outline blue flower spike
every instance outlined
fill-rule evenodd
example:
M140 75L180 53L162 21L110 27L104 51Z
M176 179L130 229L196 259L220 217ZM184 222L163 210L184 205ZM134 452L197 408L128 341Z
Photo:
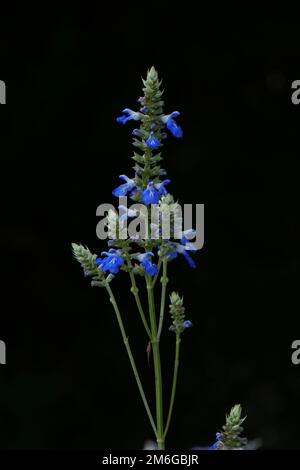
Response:
M184 330L193 326L189 320L185 320L185 308L183 305L183 297L180 297L178 293L172 292L170 296L170 305L169 305L171 317L173 321L171 327L170 325L169 330L174 332L180 335Z
M130 131L133 148L131 158L133 162L131 175L121 174L112 194L117 198L119 211L108 211L107 249L98 256L82 245L72 244L73 254L82 267L85 275L90 277L91 286L104 288L114 309L134 374L148 416L157 439L158 450L165 450L165 440L171 419L176 388L179 362L179 347L182 335L193 336L184 332L193 326L192 322L185 317L185 308L182 297L176 292L171 292L169 306L169 330L175 333L173 337L175 350L175 358L169 414L165 425L162 406L164 392L162 370L159 346L163 329L168 292L168 262L182 255L193 269L196 265L190 254L196 250L192 242L194 231L182 231L181 206L168 191L170 182L163 164L163 145L170 134L178 139L183 136L183 132L176 119L181 115L177 110L165 116L162 83L155 68L151 67L143 81L142 93L135 110L126 107L115 120L123 125L133 120ZM123 290L115 297L114 289L115 277L121 270L129 275L131 285L130 292L134 295L137 311L145 329L148 343L147 352L149 362L153 357L153 366L156 383L155 392L155 399L148 403L142 382L139 377L129 343L126 324L123 320L122 304L126 308L126 300L123 295ZM171 215L169 234L165 236L164 219L166 214ZM139 295L140 280L146 281L147 295ZM159 314L156 310L155 293L156 289L161 291ZM158 205L158 217L153 213L154 205ZM127 198L137 203L127 206ZM157 414L152 416L152 401ZM113 166L116 162L112 159L106 164ZM138 230L142 225L149 230ZM219 439L212 449L220 445ZM106 179L106 171L100 178ZM147 301L147 306L143 306L143 301Z

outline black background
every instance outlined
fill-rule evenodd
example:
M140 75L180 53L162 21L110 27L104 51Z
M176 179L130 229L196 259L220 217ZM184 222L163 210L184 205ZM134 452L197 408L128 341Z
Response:
M96 207L103 202L114 202L110 191L119 184L118 175L131 172L131 123L123 127L115 122L123 107L136 108L141 86L140 78L154 64L164 81L166 112L179 109L185 138L181 140L169 139L163 151L174 195L183 203L205 203L205 246L196 256L198 268L193 272L182 259L171 264L169 288L183 292L188 315L195 327L184 334L175 412L167 444L172 449L211 444L232 404L241 403L247 416L245 433L249 439L261 438L264 449L300 448L298 428L299 419L300 368L291 363L291 342L299 337L298 277L299 263L298 169L300 108L291 103L291 82L300 78L299 20L295 13L245 10L233 13L215 8L214 12L199 11L167 2L142 6L112 4L112 9L88 5L17 10L1 17L0 79L7 83L7 104L1 107L1 302L0 337L7 345L7 366L0 366L0 448L140 448L152 434L139 397L113 313L104 291L91 288L71 254L70 243L82 242L99 254L106 246L96 238ZM146 341L124 273L114 283L148 396L153 395L152 371L146 363ZM162 345L166 393L168 398L172 371L174 337L168 332L166 321Z

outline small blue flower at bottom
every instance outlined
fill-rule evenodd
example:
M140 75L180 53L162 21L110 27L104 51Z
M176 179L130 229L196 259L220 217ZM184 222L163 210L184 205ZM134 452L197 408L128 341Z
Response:
M126 108L122 111L124 114L122 116L117 118L117 122L119 123L126 124L129 120L133 120L137 121L141 119L142 115L140 114L142 113L136 112L128 108Z
M171 132L173 136L177 138L181 138L183 136L183 132L180 126L179 127L174 119L175 118L177 117L181 114L177 111L175 111L171 113L171 114L163 116L161 119L164 124L166 125L167 129Z
M129 178L125 175L121 175L118 177L126 182L127 183L122 184L116 188L112 191L112 194L117 197L121 197L126 196L126 194L130 191L132 191L136 184L134 180Z
M211 446L207 449L211 451L214 450L219 450L219 442L214 443L212 446Z
M220 450L223 444L222 442L223 434L219 432L217 432L216 435L216 441L213 445L208 448L208 450Z
M149 148L154 149L155 149L161 146L161 142L155 137L153 132L151 132L147 140L146 139L146 144Z
M183 331L187 328L189 328L193 326L192 322L188 320L187 320L182 323L182 331ZM177 330L175 326L173 325L172 324L169 328L169 332L170 331L176 332Z
M107 272L108 271L113 274L117 274L119 271L120 267L124 264L124 260L121 255L121 251L112 248L107 252L103 252L102 251L101 256L105 255L105 258L100 258L96 259L96 265L100 267L100 268L103 272Z
M141 263L142 267L143 266L146 273L147 274L151 276L158 274L158 269L156 265L152 263L151 258L155 255L151 252L146 252L146 253L138 255L137 258Z

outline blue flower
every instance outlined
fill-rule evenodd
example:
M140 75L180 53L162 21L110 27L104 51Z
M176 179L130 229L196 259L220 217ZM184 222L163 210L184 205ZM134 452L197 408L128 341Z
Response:
M150 181L146 189L143 191L142 196L142 200L146 205L151 204L156 204L159 202L160 198L160 192L155 188L154 183Z
M133 120L137 121L141 119L141 114L130 109L126 108L121 112L126 113L116 119L118 123L126 124L128 120Z
M211 451L214 450L218 450L219 446L219 442L214 443L212 446L211 446L207 449Z
M155 149L161 146L160 140L155 137L153 132L151 132L147 140L146 139L146 144L149 148L154 149Z
M185 249L184 247L183 251L181 247L179 251L178 249L178 253L182 254L188 263L190 267L194 269L196 268L196 264L192 257L191 257L187 251L186 247Z
M167 256L170 261L176 258L177 258L178 254L179 254L183 255L186 260L191 268L196 268L196 264L195 262L189 254L188 252L191 251L191 252L195 252L196 250L193 244L188 240L185 237L180 240L180 243L175 242L171 242L170 241L169 246L171 249Z
M220 448L223 444L222 442L223 434L219 432L217 432L216 435L216 441L213 445L208 448L208 450L220 450Z
M129 178L125 175L120 175L119 178L127 182L123 184L113 190L112 194L117 197L121 197L126 196L127 193L132 190L135 186L135 182L134 180Z
M137 256L137 258L141 263L142 267L143 266L146 273L147 274L151 276L158 274L158 269L156 265L151 262L151 258L155 255L151 252L146 252L148 253L141 254Z
M168 184L172 181L168 180L164 180L163 182L158 183L154 183L150 181L146 189L143 191L142 196L142 201L147 205L153 204L157 204L162 196L163 196L167 195L167 191L165 187Z
M167 180L165 180L160 183L158 183L154 185L155 187L159 192L160 196L166 196L168 193L164 186L170 183L171 182L168 178Z
M171 132L173 136L177 138L181 138L183 134L183 132L180 126L179 127L174 119L174 118L178 117L181 114L177 111L175 111L168 115L166 115L161 118L163 123L166 125L167 129Z
M183 322L181 326L180 324L180 332L183 332L184 330L193 326L192 322L188 320L187 320ZM169 331L176 332L178 331L174 324L169 327Z
M96 259L96 265L100 267L100 268L103 272L107 272L108 271L113 274L117 274L119 271L120 267L124 264L124 260L120 254L120 250L117 250L112 248L107 252L103 252L102 251L101 256L105 255L105 258L100 258Z

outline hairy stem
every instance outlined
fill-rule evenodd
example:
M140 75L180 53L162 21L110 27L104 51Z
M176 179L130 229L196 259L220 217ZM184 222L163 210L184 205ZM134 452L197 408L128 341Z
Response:
M162 385L161 362L160 358L159 341L157 335L157 327L155 311L154 297L153 292L152 281L151 277L147 275L146 278L148 299L150 320L151 325L152 339L152 343L154 363L155 383L156 402L157 436L157 443L160 450L164 449L163 422L163 406Z
M163 436L164 436L164 440L165 438L169 429L170 424L173 410L177 382L178 372L179 363L180 345L181 340L180 338L180 334L176 332L176 344L175 355L174 368L173 379L171 395L169 408L167 420L166 425Z
M159 323L158 330L158 339L159 341L161 335L163 324L165 308L166 288L167 282L168 284L167 271L167 258L165 257L162 262L163 266L163 273L161 278L162 288L161 298L160 313Z
M129 273L130 274L131 284L132 284L131 291L133 294L135 298L136 304L145 329L150 340L152 340L152 335L147 322L142 306L140 300L134 274L131 270Z

